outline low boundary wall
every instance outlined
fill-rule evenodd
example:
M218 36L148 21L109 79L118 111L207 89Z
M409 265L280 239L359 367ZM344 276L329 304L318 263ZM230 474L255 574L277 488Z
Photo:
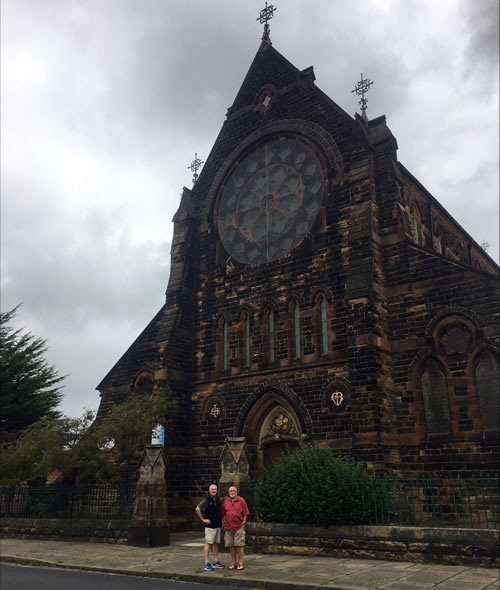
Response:
M78 540L82 541L120 543L126 544L130 520L97 520L75 519L51 519L29 518L1 518L0 523L0 532L3 537L61 540Z
M469 564L500 567L500 531L495 529L436 528L391 526L357 526L323 527L276 523L248 522L246 529L246 544L249 549L262 553L310 555L349 558L379 559L397 561L422 562L426 560L452 564ZM37 519L3 518L0 522L0 532L3 537L121 543L126 544L130 521L110 520Z
M257 552L266 553L309 555L349 558L379 559L397 561L422 562L426 560L452 564L472 564L486 566L500 566L499 547L499 530L495 529L436 528L393 526L362 526L356 525L333 527L307 526L277 523L249 522L246 529L247 546Z

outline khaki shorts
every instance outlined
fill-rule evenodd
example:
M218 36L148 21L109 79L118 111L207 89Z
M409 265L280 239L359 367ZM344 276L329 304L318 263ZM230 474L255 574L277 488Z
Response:
M206 527L205 530L205 543L211 545L215 543L220 545L221 539L221 528L214 528Z
M226 547L240 547L245 546L245 527L243 526L235 532L226 530L224 540Z

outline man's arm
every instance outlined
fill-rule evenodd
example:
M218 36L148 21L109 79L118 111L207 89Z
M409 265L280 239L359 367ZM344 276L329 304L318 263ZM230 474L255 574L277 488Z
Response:
M195 508L195 511L200 519L204 524L210 525L211 523L212 522L208 519L204 518L202 511L199 505Z
M249 515L249 510L246 502L243 498L243 525L245 525L248 517Z

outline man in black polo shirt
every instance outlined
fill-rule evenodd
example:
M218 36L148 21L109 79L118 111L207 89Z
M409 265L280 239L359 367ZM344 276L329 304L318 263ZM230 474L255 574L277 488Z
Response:
M209 494L195 509L198 516L205 526L205 541L204 550L205 564L204 569L211 572L214 568L223 569L225 566L218 561L218 548L221 541L222 513L220 500L217 494L217 487L214 483L209 486ZM214 559L213 566L209 561L209 554L211 545Z

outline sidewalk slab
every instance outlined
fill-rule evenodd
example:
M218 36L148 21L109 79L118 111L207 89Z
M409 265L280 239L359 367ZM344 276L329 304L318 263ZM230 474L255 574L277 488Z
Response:
M56 567L169 579L184 581L270 590L435 590L490 590L499 586L499 572L495 568L425 564L331 557L310 557L287 555L249 553L245 555L245 570L239 571L225 569L208 572L203 570L203 550L204 540L200 533L172 534L172 545L164 547L146 548L104 543L19 539L11 538L2 539L0 547L0 560L5 562L39 566ZM229 566L229 553L220 553L220 560Z

